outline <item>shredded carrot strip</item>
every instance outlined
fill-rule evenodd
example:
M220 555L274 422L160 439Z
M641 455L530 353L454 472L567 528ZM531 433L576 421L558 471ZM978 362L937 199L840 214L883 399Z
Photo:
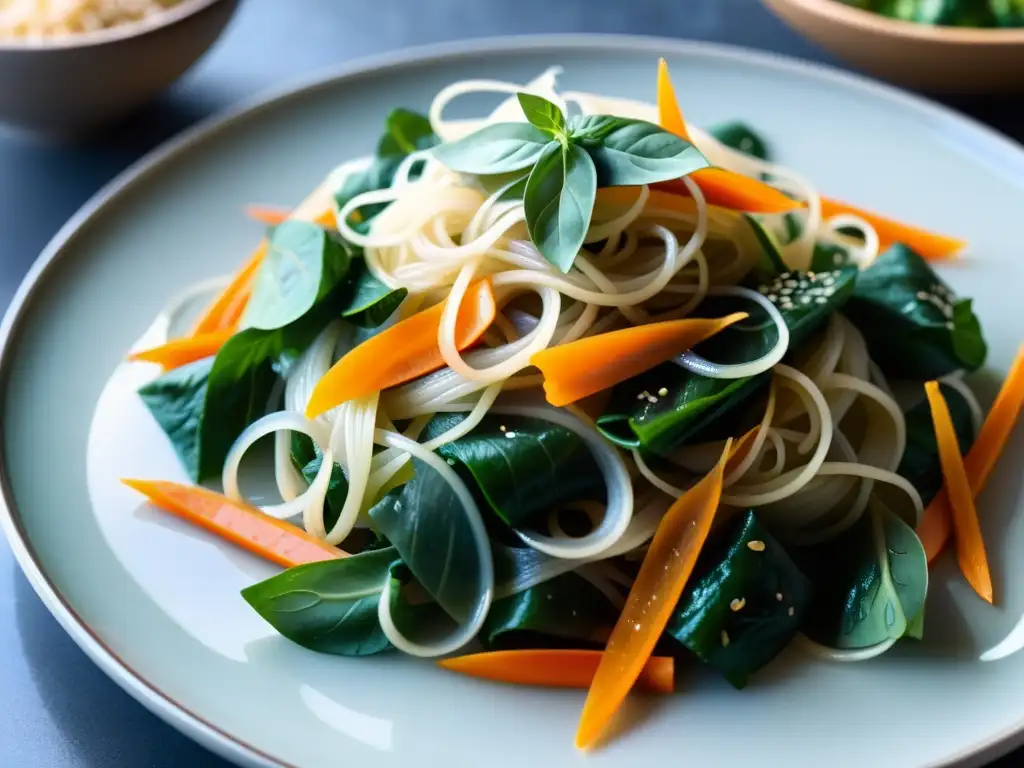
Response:
M172 482L123 479L124 484L146 496L152 503L180 517L268 560L286 567L344 557L346 553L288 523L271 517L254 508L205 488L178 484Z
M908 225L882 216L846 203L823 197L821 201L822 215L825 219L841 214L850 214L860 217L872 225L879 237L881 251L897 243L901 243L911 248L925 259L931 261L940 261L954 258L968 245L965 241Z
M590 747L597 741L631 689L648 660L681 596L699 553L705 542L720 501L725 466L731 447L730 440L714 469L673 504L658 526L629 595L607 645L584 706L576 737L577 747Z
M213 355L232 337L233 331L229 329L195 335L173 340L163 345L133 353L129 356L130 360L156 363L162 366L165 371L170 370Z
M951 509L958 561L962 573L974 590L989 603L993 603L993 591L986 553L971 489L949 410L937 381L929 381L925 386L934 424L939 456Z
M279 224L288 219L290 212L288 209L276 206L272 206L255 204L251 204L244 207L245 214L250 218L267 225L272 226Z
M229 329L234 330L244 310L250 296L252 282L266 255L268 243L264 240L253 252L229 283L207 308L194 325L191 334L194 336Z
M437 664L446 669L466 675L501 682L548 687L589 688L602 658L602 652L586 650L552 650L540 649L487 652L440 660ZM674 688L674 660L670 657L651 657L645 664L637 680L637 687L651 692L672 693Z
M972 447L963 460L972 495L976 497L980 493L1003 450L1024 405L1024 345L1018 352ZM921 525L917 530L930 562L940 554L948 541L952 528L948 496L943 489L926 508Z
M531 364L540 369L544 376L544 388L548 402L559 407L604 390L654 367L687 350L732 324L747 317L747 313L735 313L725 317L712 319L689 319L658 322L597 335L540 351L531 358Z
M786 196L776 189L758 180L720 168L705 168L691 174L689 178L700 188L708 204L735 210L759 213L779 213L797 209L802 203ZM686 140L691 139L678 103L665 59L659 59L657 84L657 101L660 125L666 130ZM689 196L689 190L680 179L655 185L656 189Z
M307 417L312 418L346 401L365 396L414 379L444 366L444 359L438 346L438 334L444 307L444 302L415 314L367 340L350 351L327 372L314 389L306 410ZM489 278L470 284L459 307L456 319L455 338L457 348L461 350L473 345L490 326L497 312L495 299Z
M806 205L785 196L772 187L757 180L719 168L699 170L689 177L701 188L708 203L716 206L757 213L779 213L795 209ZM967 244L962 240L916 228L833 199L821 198L822 216L826 219L839 214L852 214L864 219L876 229L882 250L898 242L909 246L927 260L943 260L955 257ZM679 108L666 63L663 59L659 61L658 82L658 105L660 125L667 130L689 140L689 136L685 121ZM681 181L676 180L655 185L658 189L689 196L689 191Z

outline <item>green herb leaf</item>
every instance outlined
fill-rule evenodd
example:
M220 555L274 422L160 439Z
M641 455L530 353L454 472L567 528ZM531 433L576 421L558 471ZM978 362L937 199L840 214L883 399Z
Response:
M556 141L547 145L537 161L527 181L524 202L527 227L532 240L545 258L565 273L569 270L582 245L591 220L597 187L597 180L594 165L589 155L577 145L563 146Z
M276 227L269 241L266 257L258 272L250 301L247 305L243 325L264 330L275 330L296 321L333 290L348 271L349 257L344 245L330 237L326 230L310 222L289 220Z
M351 262L350 268L345 278L344 298L342 302L341 316L362 328L376 328L386 321L398 308L409 292L406 288L390 289L374 277L367 267L363 258L354 258Z
M856 290L845 311L864 336L871 356L885 373L894 377L921 380L935 379L959 369L975 370L983 364L987 353L979 322L971 309L970 300L958 299L946 283L939 278L925 260L908 247L898 243L878 257L858 278Z
M490 175L525 169L535 164L548 143L552 141L551 134L533 125L524 123L499 123L487 126L459 140L439 145L433 150L437 159L453 170L465 173Z
M799 570L779 543L761 525L752 511L738 516L702 550L698 562L665 631L722 674L737 688L743 688L750 674L763 667L787 646L798 629L811 603L811 583Z
M380 158L393 157L403 158L413 152L436 146L440 141L434 132L427 117L418 113L402 108L397 108L390 113L386 120L386 132L379 141L376 156Z
M334 526L339 518L348 494L349 484L342 468L339 464L335 463L332 469L324 504L324 525L326 530L330 531ZM322 454L315 444L309 441L314 448L315 454L313 458L301 468L301 473L308 484L312 484L322 465Z
M415 476L408 483L387 495L370 510L371 519L397 550L419 583L454 620L463 621L469 617L482 592L482 586L479 582L481 552L477 551L463 505L450 486L434 469L414 459Z
M575 120L571 125L573 141L577 141L586 149L596 167L598 186L640 185L681 178L710 164L696 147L687 141L651 123L603 116L591 116Z
M896 471L911 483L919 492L925 505L929 504L942 487L944 482L932 417L927 400L923 400L905 412L907 438L905 452ZM960 448L965 454L970 448L975 438L971 411L964 397L956 390L942 383L941 392L948 405Z
M532 94L521 92L517 94L518 100L527 119L531 124L557 137L566 137L566 122L564 114L557 105L542 97Z
M597 421L598 428L609 440L628 447L641 447L653 453L667 453L684 444L718 437L723 423L732 426L730 420L739 408L750 404L755 395L768 384L771 374L739 379L713 379L690 372L673 363L666 363L618 385L609 405ZM786 272L758 286L762 293L773 298L790 332L792 349L796 348L852 296L857 273L855 266L809 276L800 272ZM709 359L723 363L735 363L757 359L767 353L777 342L777 330L762 308L749 302L725 297L713 297L702 303L698 311L700 316L721 316L737 310L747 311L751 316L700 345L698 351Z
M764 225L759 218L749 214L742 214L743 219L749 226L761 251L761 255L757 264L754 269L755 277L761 281L768 281L789 270L782 255L781 246L777 239Z
M489 650L524 648L589 648L603 646L618 617L618 611L598 589L577 574L570 572L513 595L494 601L479 635L480 642Z
M734 149L763 160L770 160L769 148L764 140L753 128L741 121L731 121L712 125L708 130L719 142Z
M899 517L880 505L872 505L856 526L836 539L813 549L793 552L815 586L815 593L810 613L803 629L818 642L841 649L854 649L870 647L890 639L898 639L907 632L909 621L923 610L928 584L927 560L918 536Z
M495 513L511 527L520 527L564 503L588 499L602 501L605 496L604 480L588 448L575 433L551 422L524 417L489 415L466 436L437 448L437 454L469 475ZM421 441L429 441L453 428L464 420L464 414L438 414L429 422L421 436Z
M243 590L241 595L264 619L289 640L314 651L345 656L363 656L375 654L391 648L377 621L377 606L385 584L390 576L390 566L398 560L398 553L390 547L344 558L314 563L293 568Z

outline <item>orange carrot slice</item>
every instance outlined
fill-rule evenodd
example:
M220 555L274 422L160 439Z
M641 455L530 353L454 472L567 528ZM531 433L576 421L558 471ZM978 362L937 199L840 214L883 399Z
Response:
M346 354L327 372L314 389L306 410L307 417L312 418L346 401L365 396L406 382L443 367L444 363L437 341L444 306L442 302L402 321L362 343ZM493 322L497 311L495 299L489 278L470 284L459 307L456 319L455 339L457 348L462 350L474 344Z
M959 566L967 581L978 594L989 603L993 603L993 591L986 553L972 493L948 407L937 381L931 381L924 384L934 424L940 461L950 504Z
M964 459L964 465L972 494L975 498L980 493L1003 450L1024 405L1024 345L1019 350L972 447ZM951 514L947 492L943 489L926 508L921 525L917 530L930 562L940 554L949 539L952 528Z
M266 255L268 245L266 239L258 246L224 289L211 303L193 326L191 336L230 329L235 330L251 294L252 282Z
M782 213L801 207L801 203L788 197L769 185L762 182L722 168L705 168L691 174L689 178L700 188L708 204L741 211L759 213ZM691 140L672 85L667 63L660 58L657 83L657 102L660 125L666 130L686 140ZM682 181L669 181L654 186L658 188L677 194L689 195L689 191Z
M640 675L678 602L707 536L720 501L725 464L731 448L728 442L720 460L712 471L674 503L658 526L621 614L612 633L589 691L576 736L577 747L591 747L598 739Z
M821 201L823 219L842 214L850 214L860 217L872 225L879 237L881 251L896 243L907 245L927 260L938 261L954 258L967 246L965 241L911 226L836 200L823 197Z
M716 206L755 213L779 213L803 207L803 203L791 199L772 187L757 180L720 168L696 171L690 177L701 189L708 203ZM833 199L822 198L822 215L826 219L839 214L852 214L864 219L874 227L880 239L880 248L884 249L898 242L909 246L927 260L942 260L955 257L966 245L964 241L907 225ZM667 130L689 140L685 120L679 108L666 63L663 59L659 61L658 82L658 108L660 125ZM677 180L654 185L659 189L682 195L690 195L684 183Z
M129 356L129 360L150 362L160 364L165 371L173 369L215 354L234 333L231 329L205 333L173 340L163 345L133 353Z
M548 402L559 407L604 390L654 367L685 351L748 315L742 312L715 319L698 318L658 322L597 335L540 351L531 357L531 364L539 368L545 377L544 388Z
M589 688L602 658L602 652L587 650L566 650L530 649L478 653L440 660L436 663L443 668L466 675L500 682L548 687ZM670 657L653 657L648 660L637 680L637 687L651 692L672 693L674 688L674 660Z
M290 212L288 209L282 207L256 204L251 204L244 207L245 214L250 218L267 225L272 226L279 224L288 219Z
M122 479L123 483L146 496L153 504L252 552L268 560L286 567L344 557L346 553L288 523L271 517L254 508L202 487L188 486L166 481L152 481L133 479Z

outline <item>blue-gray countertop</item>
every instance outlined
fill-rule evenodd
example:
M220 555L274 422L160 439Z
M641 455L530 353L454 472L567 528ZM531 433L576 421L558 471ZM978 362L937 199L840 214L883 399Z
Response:
M0 133L0 307L5 307L33 260L62 223L103 184L146 151L187 126L266 88L276 87L323 68L362 56L427 43L473 37L544 32L591 32L647 34L732 43L835 64L831 57L792 33L753 0L389 0L246 0L221 42L183 81L149 108L87 145L64 147L40 144ZM227 764L192 743L148 713L87 660L36 598L4 543L0 542L0 767L5 768L227 768ZM945 102L1024 141L1024 101L952 97ZM999 764L1006 768L1024 759L1020 753Z

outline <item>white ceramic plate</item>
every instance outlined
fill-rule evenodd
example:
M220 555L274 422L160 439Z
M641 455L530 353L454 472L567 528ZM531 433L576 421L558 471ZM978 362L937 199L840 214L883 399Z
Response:
M273 572L269 566L145 507L116 481L120 475L184 479L171 449L132 392L141 373L117 365L163 303L186 284L233 269L259 234L238 212L249 201L298 202L338 160L371 151L384 116L396 104L423 109L439 87L455 79L485 76L524 82L552 63L565 66L564 87L652 100L657 55L668 58L688 117L700 124L740 116L765 131L782 161L812 177L823 191L970 239L974 255L947 275L962 293L974 297L991 346L990 367L1002 374L1021 337L1019 293L1024 283L1018 220L1024 208L1024 152L993 132L933 105L851 76L774 57L731 49L654 39L563 37L484 41L378 59L266 100L194 130L149 157L103 191L59 233L24 283L3 325L2 382L4 529L21 564L43 601L90 656L141 703L204 744L245 766L471 766L672 764L786 766L926 766L991 758L1015 744L1024 722L1024 629L1024 527L1020 471L1024 431L1018 433L980 501L1000 606L984 607L945 562L934 572L924 644L908 644L872 663L844 666L813 662L792 651L741 693L696 668L682 673L680 696L632 702L629 731L598 752L582 757L571 744L583 696L577 692L510 689L457 677L397 655L347 660L312 654L276 636L240 599L238 589ZM978 382L983 394L991 393L995 374Z

